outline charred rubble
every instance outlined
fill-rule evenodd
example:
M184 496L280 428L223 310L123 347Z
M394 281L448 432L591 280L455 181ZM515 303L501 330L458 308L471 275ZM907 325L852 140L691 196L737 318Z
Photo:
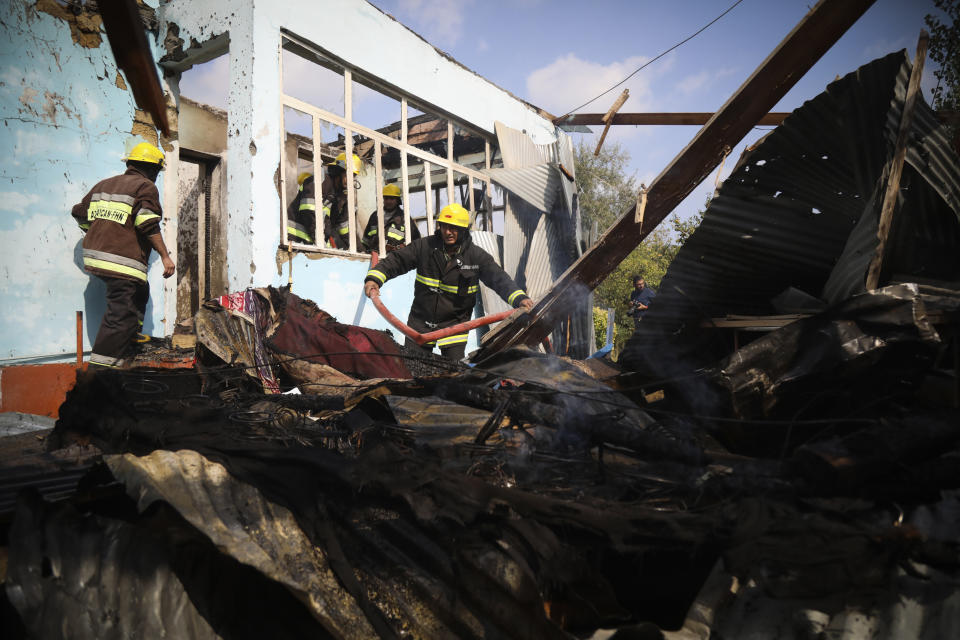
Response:
M26 490L2 521L8 555L3 608L7 637L78 638L174 637L521 638L946 637L954 633L960 571L960 392L958 383L960 291L956 260L960 182L956 156L942 156L937 130L921 107L907 173L912 177L892 232L894 251L881 287L864 287L866 242L891 146L890 112L899 110L907 70L904 55L895 53L840 80L795 113L742 161L669 271L659 296L618 363L597 359L574 361L522 347L503 351L467 366L405 350L384 333L343 324L286 289L253 289L207 303L195 317L196 365L185 369L134 369L80 374L45 442L50 455L84 445L98 452L73 492L54 496ZM936 257L918 273L923 253Z
M704 639L740 623L745 599L768 600L793 611L794 635L857 606L867 611L891 607L906 594L946 606L960 561L955 521L960 411L928 400L917 378L936 364L937 343L907 286L877 292L805 320L814 328L786 327L744 347L759 355L737 357L748 369L806 336L844 350L848 334L823 330L839 317L865 331L857 343L874 345L868 370L853 366L797 384L780 384L775 369L760 377L768 385L738 383L740 372L727 361L724 374L691 371L686 379L654 380L603 362L575 362L525 349L511 350L470 367L420 376L331 379L316 354L276 346L283 326L301 326L316 307L280 289L255 294L270 310L262 343L281 392L296 385L290 373L322 366L327 393L267 394L245 364L208 361L195 369L109 371L81 376L46 444L54 451L77 441L93 444L103 453L70 500L50 502L29 491L21 496L8 532L7 596L28 636L39 637L322 637L590 637L602 629ZM827 402L789 419L785 413L842 383L884 377L901 381L858 405ZM712 398L714 414L689 411L689 388L699 386ZM345 329L327 317L312 331L336 333ZM753 406L767 407L763 418L737 418ZM394 344L391 358L413 362Z

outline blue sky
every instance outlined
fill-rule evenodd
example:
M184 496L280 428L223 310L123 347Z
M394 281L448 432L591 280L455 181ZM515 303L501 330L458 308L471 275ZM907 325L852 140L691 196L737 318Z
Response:
M473 70L512 93L559 116L609 88L645 62L697 31L733 4L734 0L651 0L574 2L563 0L373 0L376 5ZM716 111L807 13L813 0L744 0L728 14L691 41L641 71L623 86L630 88L630 98L620 111ZM936 12L932 0L878 0L777 105L774 111L790 111L822 92L829 82L886 53L906 48L912 60L925 14ZM620 142L631 155L631 168L638 180L648 184L695 135L698 127L678 126L613 127L606 140ZM714 175L677 210L684 217L696 211L712 191ZM624 87L619 87L580 111L604 113ZM928 59L923 84L926 101L935 82ZM742 144L725 164L724 178L742 149ZM596 142L602 128L593 126L594 135L573 134ZM753 142L766 132L756 128L744 142Z
M559 116L609 88L644 63L697 31L731 6L735 0L596 0L589 2L562 0L373 0L373 4L388 13L469 68L517 96ZM631 95L621 112L664 111L716 111L809 10L814 0L744 0L699 36L642 70L627 82L579 111L604 113L625 86ZM925 14L936 12L932 0L878 0L772 110L789 112L820 93L831 80L889 52L906 49L912 59ZM611 128L606 141L620 143L631 155L630 169L638 181L649 184L697 132L697 126L620 126ZM217 61L184 77L183 94L218 105L217 99L203 96L205 83L222 84L227 74L213 68ZM713 190L716 171L676 210L683 218L697 211ZM727 176L745 144L752 143L767 131L758 127L738 146L724 166L721 177ZM927 102L934 83L932 62L927 60L922 88ZM390 44L360 39L361 46L382 46L386 56L391 54ZM602 128L595 126L593 135L573 134L595 144ZM217 93L226 96L225 85Z

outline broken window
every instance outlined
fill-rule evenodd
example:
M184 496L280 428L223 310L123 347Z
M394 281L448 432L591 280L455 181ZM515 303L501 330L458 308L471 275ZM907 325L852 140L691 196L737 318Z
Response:
M222 197L226 190L226 172L222 160L226 155L227 135L227 105L229 86L229 55L224 52L204 62L199 62L186 68L172 67L171 82L175 82L179 89L178 128L178 148L176 156L168 156L169 169L166 178L176 178L177 196L175 203L164 203L176 237L174 256L177 262L176 277L176 319L178 324L193 317L203 301L227 292L226 257L226 213ZM209 51L198 58L203 59L216 52Z
M490 189L489 180L481 171L490 164L490 140L465 125L421 107L410 106L405 95L292 35L284 35L281 55L284 144L281 170L284 246L306 251L334 251L358 254L373 250L384 251L391 230L384 226L384 188L399 192L404 214L403 234L409 243L415 227L422 236L433 232L433 216L449 202L459 202L473 213L489 210L485 195ZM368 240L367 224L377 212L377 232L374 240ZM311 176L324 176L318 185ZM395 225L391 232L396 236L401 225ZM305 196L303 183L310 182Z

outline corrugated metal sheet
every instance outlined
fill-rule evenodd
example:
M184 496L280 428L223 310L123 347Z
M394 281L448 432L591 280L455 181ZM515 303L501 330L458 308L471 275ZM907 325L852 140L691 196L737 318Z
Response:
M495 182L521 198L538 210L544 212L551 212L553 208L561 189L560 183L562 176L558 168L550 164L539 164L533 166L517 168L497 168L487 169L482 172L488 175Z
M681 250L661 283L661 290L642 327L641 334L671 333L726 314L760 315L777 313L770 299L791 286L832 303L864 289L865 269L875 245L884 169L892 154L911 67L903 51L876 60L828 86L827 90L792 113L751 152L746 153L707 210L702 224ZM931 109L921 101L917 104L901 195L904 204L897 213L884 269L892 273L915 273L922 266L924 277L950 279L959 277L955 253L960 244L960 167Z
M525 200L507 193L504 221L504 269L515 276L528 293L535 299L546 293L560 276L581 254L579 212L576 202L575 186L555 169L563 197L555 198L550 209L542 209L530 204L528 200L535 200L536 190L531 173L524 174L529 180L519 189L530 192ZM505 169L513 170L561 164L573 175L573 148L569 137L561 135L557 143L549 145L537 145L524 133L496 123L498 141ZM567 335L571 336L569 343L578 347L568 353L584 358L593 348L592 295L585 290L581 304L569 314L569 332L566 324L554 332L554 345L563 345L566 354Z
M498 266L502 266L502 237L491 231L472 229L471 236L473 243L484 250L493 257ZM483 315L488 315L508 310L512 308L497 294L481 282L480 291ZM477 328L478 337L482 339L486 333L496 327L499 323Z

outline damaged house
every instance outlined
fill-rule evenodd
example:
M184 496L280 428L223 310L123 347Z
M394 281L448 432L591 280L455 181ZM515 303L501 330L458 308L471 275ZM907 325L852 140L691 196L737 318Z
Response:
M140 2L139 15L160 80L169 136L160 133L146 107L134 103L133 81L148 82L153 69L141 70L128 83L113 58L95 2L7 2L3 10L5 78L1 88L8 115L2 135L12 156L3 166L9 188L3 240L5 262L0 289L6 313L0 319L4 376L3 408L52 415L70 379L69 366L23 371L8 367L70 360L77 347L76 311L82 311L82 351L88 353L104 310L102 284L83 273L78 232L66 213L96 181L122 171L122 158L136 142L146 141L164 148L167 167L158 180L165 216L163 238L178 262L175 279L163 280L157 261L147 273L152 295L143 327L146 335L169 336L208 299L254 287L287 285L341 320L380 329L391 328L369 304L362 308L362 282L371 258L358 241L371 214L383 205L378 195L387 184L400 188L410 224L432 234L435 214L445 205L457 201L474 213L474 237L534 296L540 295L580 255L571 141L539 111L462 66L368 2L286 3ZM287 242L286 209L297 193L299 174L320 175L337 154L356 154L362 161L353 189L348 189L350 247L334 250L322 242ZM204 106L179 91L179 78L205 62L229 77L226 110ZM593 349L588 299L567 329L558 330L559 347L583 358ZM413 286L412 272L383 289L384 302L399 316L409 308ZM540 172L525 182L528 202L494 185L490 172ZM502 302L484 288L482 297L488 313L503 310ZM38 384L59 389L49 400L31 397ZM389 42L395 56L356 42ZM38 242L22 242L23 234L38 235Z
M12 217L2 293L22 313L4 316L4 355L19 362L2 370L4 412L19 422L0 441L0 633L13 638L670 638L939 638L955 636L960 602L960 408L958 378L960 163L934 113L909 90L921 60L896 52L852 71L794 112L743 158L667 274L656 306L619 363L585 357L592 327L573 304L549 305L565 282L602 275L589 256L628 244L667 214L655 181L645 213L631 210L591 249L579 239L570 143L547 116L468 71L365 2L166 2L141 4L139 17L163 76L170 136L158 135L147 112L138 110L105 44L93 3L8 3L0 28L41 44L15 53L20 65L0 87L19 114L4 130L17 154L5 169L27 203L31 184L65 213ZM177 247L179 282L161 281L154 265L148 332L176 336L192 329L198 346L124 370L75 372L73 364L42 365L60 394L46 421L23 362L73 354L75 310L95 332L99 294L80 270L65 183L89 184L116 169L125 144L143 138L161 143L172 163L162 181L168 244ZM432 215L446 202L460 202L476 213L474 237L542 302L493 330L470 366L406 353L356 302L369 259L357 237L387 183L401 189L410 223L432 233ZM350 247L286 241L286 209L304 172L316 175L340 153L360 156L359 187L350 197ZM661 177L692 161L712 170L709 153L689 154L716 129L731 130L728 107L750 91L783 49L817 50L803 28L857 18L851 2L820 2ZM227 55L231 90L225 113L178 95L178 73ZM413 282L400 280L384 290L388 306L401 314ZM354 43L359 32L406 52L386 59ZM555 353L545 353L533 336L547 317ZM44 227L42 249L21 241L29 224ZM892 221L883 222L886 190L896 195ZM327 90L303 88L306 74ZM484 314L500 309L484 295Z

